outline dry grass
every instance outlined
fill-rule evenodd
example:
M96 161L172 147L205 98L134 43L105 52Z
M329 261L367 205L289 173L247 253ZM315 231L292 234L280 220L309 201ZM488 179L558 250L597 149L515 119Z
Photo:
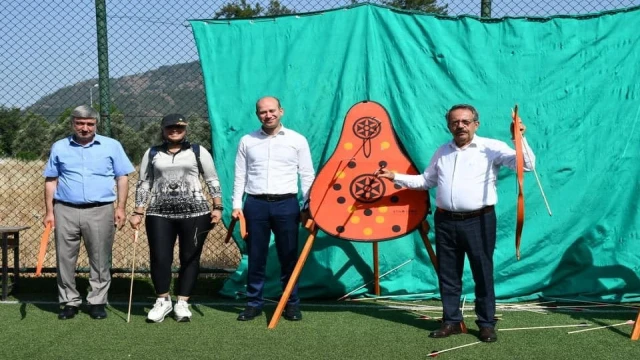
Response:
M43 230L42 220L44 215L44 182L43 173L45 162L41 161L24 162L13 159L0 159L0 226L29 226L30 228L20 233L20 267L35 268L40 240ZM219 225L209 235L202 255L201 264L203 268L213 268L236 269L241 257L238 249L234 242L225 245L223 240L227 230L223 225ZM113 252L113 268L127 268L131 266L132 243L134 232L130 227L126 226L121 230L117 232ZM142 226L136 251L136 269L148 269L149 265L148 250L146 234ZM133 207L134 202L135 184L138 176L137 171L129 177L129 188L128 207L130 211ZM51 236L44 267L55 267L55 247ZM85 250L82 246L78 266L82 268L88 266ZM174 255L174 265L177 265L177 246Z

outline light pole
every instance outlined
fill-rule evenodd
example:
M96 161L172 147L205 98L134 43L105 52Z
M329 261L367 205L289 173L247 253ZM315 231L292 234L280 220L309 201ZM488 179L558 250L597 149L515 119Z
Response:
M99 86L98 84L94 84L91 88L90 86L90 106L93 107L93 88L97 88Z

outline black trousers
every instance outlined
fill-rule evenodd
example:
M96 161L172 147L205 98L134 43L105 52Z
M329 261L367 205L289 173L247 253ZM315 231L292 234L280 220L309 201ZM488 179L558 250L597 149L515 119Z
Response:
M474 218L459 220L453 219L441 213L436 212L435 219L436 248L439 266L439 283L443 307L443 322L452 324L462 322L462 314L460 308L463 270L465 254L468 256L475 285L475 309L477 317L476 323L481 327L495 327L495 297L493 271L493 256L496 240L496 213L492 210Z
M173 261L173 250L177 237L179 244L179 252L180 266L175 295L189 297L193 291L199 271L200 259L205 240L212 227L210 213L199 216L182 219L173 219L157 216L147 216L145 222L149 245L150 255L150 266L151 276L157 295L169 292L171 280L171 268Z

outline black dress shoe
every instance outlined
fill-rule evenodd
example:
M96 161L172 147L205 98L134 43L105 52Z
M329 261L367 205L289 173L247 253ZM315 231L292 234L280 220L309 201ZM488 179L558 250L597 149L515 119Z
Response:
M75 316L78 312L78 307L67 305L59 312L58 317L58 319L63 320L71 319L75 317Z
M485 342L493 342L497 341L497 335L495 329L492 327L481 327L480 329L479 340Z
M89 305L89 314L92 319L103 319L107 317L107 315L104 304L101 304L97 305Z
M460 323L455 324L443 323L440 328L440 329L434 331L429 334L429 337L434 338L443 338L447 337L451 335L456 335L462 333L462 328L460 324Z
M245 311L241 312L237 318L238 321L247 321L252 320L256 317L260 315L261 315L262 311L260 308L249 306L248 306L243 310Z
M302 314L300 310L298 305L289 305L285 307L284 313L283 315L285 319L292 321L297 321L302 320Z

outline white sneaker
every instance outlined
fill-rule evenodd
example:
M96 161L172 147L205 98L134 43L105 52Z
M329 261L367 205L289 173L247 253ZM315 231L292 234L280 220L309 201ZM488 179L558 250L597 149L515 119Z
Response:
M174 317L176 321L181 322L189 322L192 315L191 311L189 309L189 305L186 301L182 300L178 300L174 308Z
M172 310L172 303L170 298L157 298L157 299L153 307L149 312L147 318L150 321L158 323L163 321L166 315L168 315Z

